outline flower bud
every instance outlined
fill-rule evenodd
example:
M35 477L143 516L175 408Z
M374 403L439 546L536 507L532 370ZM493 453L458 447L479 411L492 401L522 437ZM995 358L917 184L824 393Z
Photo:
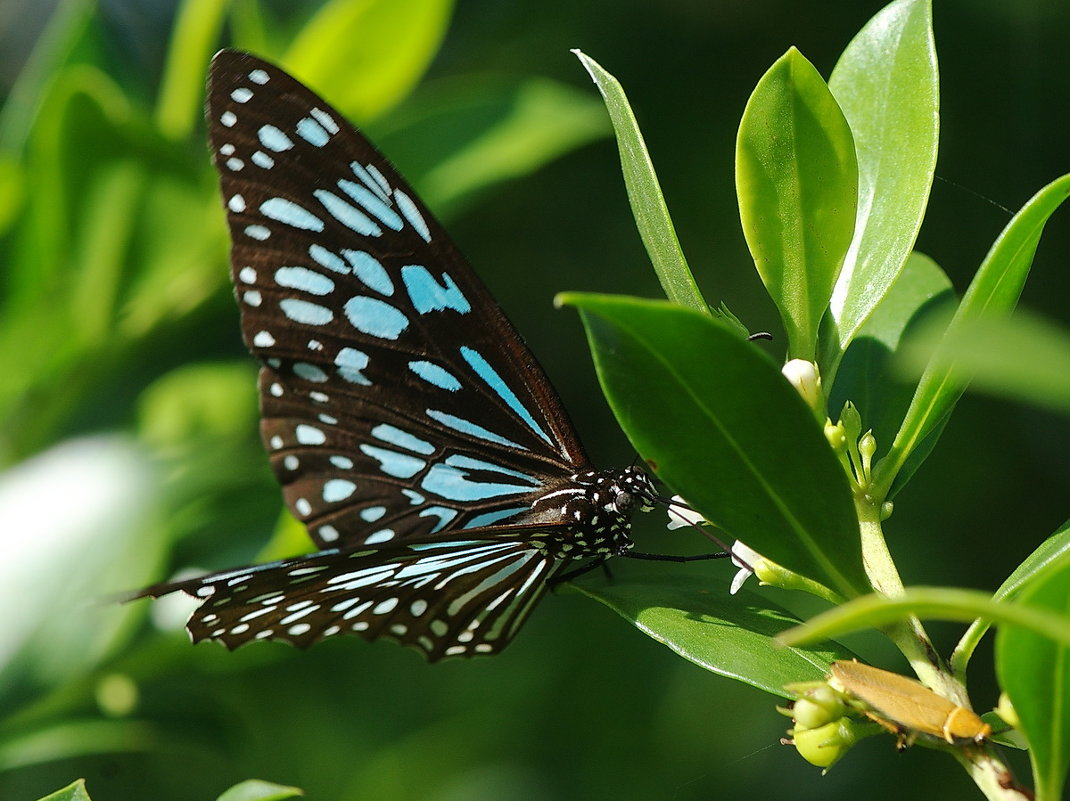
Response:
M796 729L815 729L840 719L846 714L846 708L842 695L825 683L818 683L802 691L792 708L792 716L796 724Z
M1021 725L1016 711L1008 695L1004 692L1000 694L997 706L995 710L998 716L1009 726L1016 729Z
M847 442L845 429L841 423L834 424L827 420L824 427L824 434L830 446L834 451L839 452L844 450Z
M782 372L785 377L797 390L810 408L824 419L823 403L820 378L816 364L802 359L792 359L783 366Z
M799 727L792 732L793 743L801 756L813 765L827 769L842 757L857 740L852 722L849 718L842 718L814 729L803 729Z

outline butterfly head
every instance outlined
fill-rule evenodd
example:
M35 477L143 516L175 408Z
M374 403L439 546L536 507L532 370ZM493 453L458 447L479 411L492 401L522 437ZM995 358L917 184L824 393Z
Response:
M630 515L636 511L650 511L655 507L658 496L655 487L647 474L639 468L631 466L616 472L614 484L615 495L610 502L614 510L622 514ZM611 510L607 505L607 511Z
M648 511L654 508L658 497L650 478L639 468L632 466L622 469L600 470L588 470L571 476L572 489L565 490L573 495L573 500L585 503L595 515L602 512L628 521L636 511Z

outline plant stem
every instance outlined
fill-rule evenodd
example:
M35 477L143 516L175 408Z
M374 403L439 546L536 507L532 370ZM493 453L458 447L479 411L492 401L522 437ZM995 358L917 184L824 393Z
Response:
M1033 796L1027 789L1019 787L1013 780L1013 776L1007 766L998 758L992 754L978 749L956 749L954 755L963 766L987 799L994 801L1032 801Z
M919 679L933 691L959 705L970 709L969 700L964 686L951 673L933 646L919 618L912 616L900 622L891 624L882 629L907 658ZM856 509L858 513L864 566L874 590L891 597L903 595L904 586L887 546L880 523L880 506L860 491L856 496ZM978 787L990 801L1022 801L1030 796L1010 781L1011 773L1005 764L986 748L968 746L951 749L955 757L965 768Z
M864 567L874 589L890 598L903 595L904 586L887 546L880 523L879 504L874 504L867 496L859 494L856 498L856 510L858 514ZM884 631L908 659L917 674L927 685L932 686L931 682L942 684L937 675L943 671L943 663L934 648L920 620L914 615L903 621L885 626Z

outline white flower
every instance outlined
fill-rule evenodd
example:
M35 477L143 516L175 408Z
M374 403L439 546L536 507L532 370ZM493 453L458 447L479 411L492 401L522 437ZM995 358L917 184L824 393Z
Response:
M703 525L707 522L698 512L692 509L685 499L678 495L673 495L667 509L669 520L667 527L670 531L687 526L693 527Z
M736 540L732 547L732 561L739 569L731 584L730 594L736 594L749 576L753 574L753 565L763 557L740 541Z
M792 359L783 366L782 373L785 377L797 390L803 398L807 405L816 410L821 408L821 383L817 368L814 363L801 359Z

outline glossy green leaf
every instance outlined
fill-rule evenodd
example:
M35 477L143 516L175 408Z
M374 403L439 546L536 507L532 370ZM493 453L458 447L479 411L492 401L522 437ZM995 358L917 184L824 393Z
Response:
M79 779L64 789L49 794L38 801L91 801L90 797L86 789L84 779Z
M448 26L453 4L450 0L332 0L322 6L299 33L281 60L282 66L325 97L344 114L364 122L375 117L396 104L412 90L437 52Z
M831 378L840 357L895 281L912 248L925 213L937 157L939 122L939 78L932 29L931 0L897 0L880 11L847 46L828 83L851 127L858 159L858 212L851 247L832 296L825 357L821 365L823 373Z
M948 327L946 336L951 337L965 322L983 315L1004 315L1014 308L1027 278L1040 237L1050 216L1070 194L1070 174L1051 182L1030 199L1002 231L979 268ZM875 469L872 491L877 498L887 497L907 459L922 442L942 425L965 388L966 382L945 365L930 361L919 382L906 415L887 456L878 463Z
M596 62L578 50L574 50L604 99L616 136L627 193L640 235L667 298L678 304L707 314L708 307L697 286L682 251L651 160L637 122L620 83Z
M403 107L372 128L371 134L418 190L420 195L440 219L448 219L489 186L531 173L547 163L609 132L603 108L589 93L549 79L530 79L519 83L490 78L461 78L429 85L416 93Z
M287 799L295 798L305 795L301 789L255 779L250 779L233 786L218 797L217 801L283 801Z
M1053 564L1070 557L1070 519L1032 552L1008 577L993 595L993 600L1012 600L1033 578ZM951 660L952 666L958 673L963 674L977 644L992 625L988 619L979 618L973 622L956 647Z
M766 72L750 97L739 128L736 150L736 181L741 219L746 240L758 271L783 320L787 334L789 357L814 361L818 329L849 246L855 222L858 178L854 144L848 124L830 91L812 64L793 47Z
M1000 628L996 640L996 667L1001 687L1009 696L1020 721L1020 729L1028 739L1037 801L1055 801L1062 797L1062 789L1070 763L1070 643L1021 626L1008 625ZM1059 616L1070 625L1070 559L1063 557L1035 576L1022 591L1014 605Z
M786 632L779 638L786 644L801 644L843 635L856 631L878 628L913 616L923 618L966 622L981 617L993 623L1016 625L1057 640L1070 647L1070 620L1042 609L995 601L985 592L945 587L912 587L896 597L874 594L853 599L835 608L817 615L798 628Z
M621 425L640 454L675 491L680 493L712 523L774 561L849 597L865 591L868 584L862 568L858 526L846 478L811 411L769 358L733 329L702 314L667 303L612 296L568 294L565 302L579 307L603 389Z
M775 635L799 622L789 612L744 589L735 595L729 595L729 580L690 575L674 576L668 581L663 573L654 576L626 576L605 584L587 580L572 585L582 593L605 604L645 633L690 661L717 674L743 682L782 697L793 697L783 687L790 682L823 680L833 660L853 658L853 654L837 643L825 643L813 648L784 648L775 643Z
M1008 600L1013 598L1035 577L1057 563L1062 563L1070 559L1070 520L1068 520L1056 532L1033 551L1008 577L992 597L997 600Z
M927 319L951 308L955 300L950 281L938 265L926 256L915 252L908 258L905 268L851 343L836 374L829 400L829 413L835 418L846 401L851 401L861 414L863 430L873 430L880 454L888 449L908 407L915 387L891 371L890 362L904 340Z
M1057 412L1070 413L1070 332L1036 315L1018 310L1012 317L966 320L947 335L939 328L915 342L901 354L900 369L916 376L930 363L941 366L962 383L968 382L973 390L994 394L1046 407Z

